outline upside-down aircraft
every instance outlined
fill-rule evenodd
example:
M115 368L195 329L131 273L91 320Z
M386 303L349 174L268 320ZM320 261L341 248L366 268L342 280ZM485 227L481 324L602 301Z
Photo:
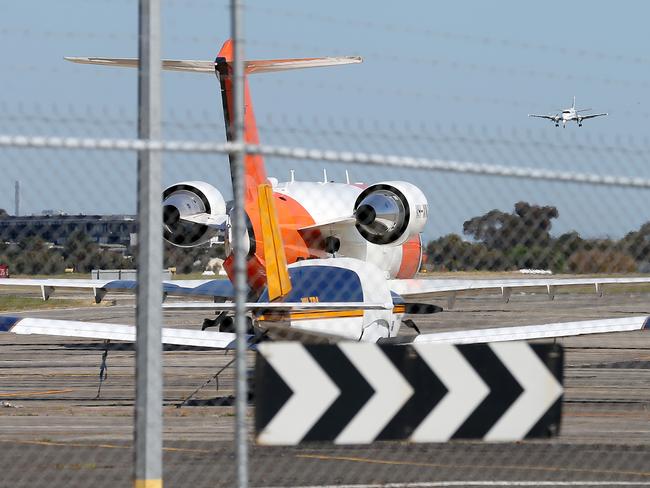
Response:
M573 99L573 103L571 107L561 110L561 112L551 115L544 115L530 114L527 116L531 117L547 119L553 121L556 127L559 127L560 121L562 124L565 129L567 122L575 121L579 127L582 127L583 120L609 115L607 113L587 114L582 113L593 109L590 108L586 109L576 110L576 98L574 95Z
M427 342L472 343L529 339L645 329L649 322L646 316L399 336L401 325L411 325L405 313L438 313L442 308L414 301L446 296L450 308L458 291L499 289L507 301L513 289L544 287L552 299L558 286L591 285L602 292L602 286L623 283L649 283L649 277L554 279L497 279L483 280L415 279L422 255L420 234L430 213L424 193L411 182L388 181L371 184L290 181L281 183L267 176L261 154L244 155L246 232L247 254L248 308L251 344L258 339L290 336L308 340L348 340L402 344ZM221 192L207 182L184 181L169 187L162 194L164 238L169 242L182 248L206 243L216 232L225 232L227 244L233 241L229 211ZM228 245L225 267L230 280L173 280L162 283L164 296L211 297L215 302L197 301L165 302L165 310L198 310L219 314L205 325L217 325L217 330L163 328L163 343L218 348L233 348L235 335L232 331L233 295L233 256ZM0 331L22 334L41 334L127 341L135 341L135 326L45 319L6 317L0 319ZM252 74L362 62L358 57L283 59L245 62L245 142L258 145L259 141L247 77ZM227 40L214 61L163 60L162 69L216 74L220 83L227 138L232 120L232 42ZM1 279L0 286L37 286L46 300L59 288L91 289L97 303L112 291L135 290L135 280L71 280ZM138 59L108 58L68 58L78 63L137 68Z

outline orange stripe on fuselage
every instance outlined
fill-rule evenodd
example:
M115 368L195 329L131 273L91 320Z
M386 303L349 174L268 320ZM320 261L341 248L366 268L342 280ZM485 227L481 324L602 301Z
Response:
M350 310L346 311L298 311L287 313L268 314L257 317L257 320L262 321L271 321L304 320L324 319L341 318L363 317L365 311L361 310Z

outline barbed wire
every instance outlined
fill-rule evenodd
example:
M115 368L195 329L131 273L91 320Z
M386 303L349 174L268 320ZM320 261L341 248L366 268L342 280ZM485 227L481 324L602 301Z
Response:
M171 152L202 153L219 153L223 154L243 151L250 154L259 154L267 156L294 159L363 164L469 174L475 174L541 180L636 188L650 188L650 179L645 178L550 170L552 169L519 167L405 156L279 146L259 145L241 145L229 142L221 143L186 141L153 141L133 139L112 139L0 135L0 147L10 148L55 149L73 149L119 151L132 151L149 150Z

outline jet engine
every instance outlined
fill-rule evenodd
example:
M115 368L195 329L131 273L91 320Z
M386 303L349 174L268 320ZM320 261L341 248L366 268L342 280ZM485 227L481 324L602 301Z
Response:
M176 183L163 191L163 235L166 241L180 247L192 247L205 243L211 238L216 236L219 231L224 229L228 218L226 214L226 204L224 198L218 190L208 183L196 181Z
M360 234L368 241L375 244L396 246L404 243L411 237L421 232L427 220L428 212L428 206L427 199L419 188L408 182L392 181L375 184L363 190L356 200L354 208L355 225Z

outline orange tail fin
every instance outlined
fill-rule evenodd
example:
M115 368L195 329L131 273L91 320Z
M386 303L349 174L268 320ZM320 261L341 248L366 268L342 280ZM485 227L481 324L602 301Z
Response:
M262 218L260 211L258 188L262 185L268 186L269 201L272 200L272 192L267 180L267 176L262 155L247 154L244 158L245 198L245 210L248 220L248 230L250 242L247 268L249 285L255 291L260 291L266 280L265 254L269 248L263 236ZM248 144L260 144L247 75L252 74L315 67L319 67L362 62L359 57L336 57L334 58L315 58L245 61L244 100L245 104L244 125L244 141ZM220 83L227 138L232 140L233 108L233 44L231 39L224 43L214 63L216 73ZM231 257L223 264L232 280L232 260ZM280 222L276 229L282 228L282 222ZM284 234L287 229L282 229Z

